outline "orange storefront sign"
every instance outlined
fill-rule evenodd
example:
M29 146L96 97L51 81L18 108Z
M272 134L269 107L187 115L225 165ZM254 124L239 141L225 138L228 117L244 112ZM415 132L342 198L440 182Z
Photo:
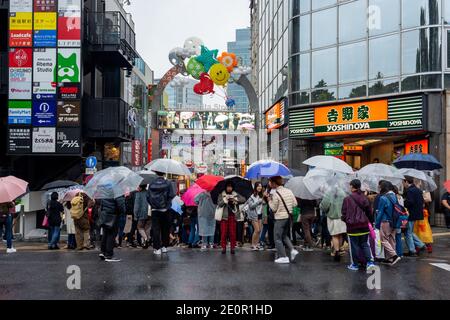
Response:
M349 104L315 108L315 136L330 136L354 134L361 134L377 132L387 132L388 112L388 100L379 100L375 101L363 102Z
M281 101L277 103L267 111L266 116L266 127L268 132L270 133L270 132L283 126L284 124L284 100L281 100Z
M405 154L418 153L428 154L429 152L429 144L428 140L419 140L421 141L416 141L408 143L405 144Z

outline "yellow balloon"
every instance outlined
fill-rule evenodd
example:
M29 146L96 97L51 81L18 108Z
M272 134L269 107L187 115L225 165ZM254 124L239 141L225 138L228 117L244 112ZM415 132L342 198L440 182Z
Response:
M230 77L230 74L227 69L223 64L219 63L213 65L210 69L209 73L211 78L216 85L220 85L221 86L225 85L228 81Z

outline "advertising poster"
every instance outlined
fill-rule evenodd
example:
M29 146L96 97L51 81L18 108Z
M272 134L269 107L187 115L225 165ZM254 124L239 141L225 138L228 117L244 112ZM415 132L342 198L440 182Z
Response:
M56 149L56 128L33 128L32 139L32 153L55 153Z
M80 128L61 128L57 130L56 139L56 152L62 154L77 154L81 153L81 147Z
M13 125L27 125L31 124L32 108L31 101L8 101L8 124Z
M33 101L32 106L32 125L36 127L49 127L56 126L56 101L52 101Z
M60 11L58 15L58 47L81 47L81 12L68 11L64 12Z
M57 16L56 12L34 12L34 47L56 47L57 39L56 29L57 27Z
M10 49L9 56L9 100L31 100L32 70L32 49L24 48L19 49Z
M63 127L76 127L80 125L80 118L81 106L79 101L59 101L57 108L57 125Z
M22 12L26 12L30 13L32 12L33 4L33 0L10 0L10 12L13 13Z
M81 99L81 84L79 83L61 83L59 84L58 93L58 99L63 100L77 100Z
M237 158L240 164L241 160L246 160L246 155L245 157L246 149L246 137L242 135L238 135L237 138Z
M34 49L34 53L33 57L34 61L33 68L33 99L41 100L42 99L56 99L56 83L55 79L56 57L56 49L45 48L37 48L39 49Z
M10 47L32 47L32 12L10 12L10 21L9 44Z
M26 127L10 127L8 137L9 138L8 149L9 153L14 154L26 154L31 152L31 129Z
M34 0L34 11L37 12L56 12L57 8L57 0Z
M80 73L81 49L69 49L58 49L58 57L57 64L58 62L57 79L58 83L80 83Z

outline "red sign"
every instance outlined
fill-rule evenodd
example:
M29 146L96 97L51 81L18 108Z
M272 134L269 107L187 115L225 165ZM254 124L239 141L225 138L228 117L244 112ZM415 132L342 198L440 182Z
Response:
M418 153L428 154L429 152L429 144L428 140L419 140L421 141L416 141L408 143L406 143L405 148L405 154Z
M147 158L148 156L147 161L148 163L152 161L152 139L148 139L147 148Z
M32 49L30 48L26 48L22 49L10 49L9 56L9 67L12 68L32 68L33 61L32 56Z
M24 31L12 30L10 32L9 42L9 46L12 47L31 47L32 45L32 34L31 30Z
M58 40L59 46L63 46L65 47L69 46L71 47L75 46L79 46L81 41L81 17L73 16L64 16L60 15L58 18Z
M138 140L134 140L132 143L132 165L136 167L141 166L142 162L142 146L140 141Z

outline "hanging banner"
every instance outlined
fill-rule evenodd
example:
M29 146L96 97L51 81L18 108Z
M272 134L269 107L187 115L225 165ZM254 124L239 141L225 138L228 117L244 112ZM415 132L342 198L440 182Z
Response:
M80 128L59 128L56 135L56 143L57 145L56 152L62 154L77 154L81 153L81 145Z
M32 125L36 127L52 127L56 126L56 101L52 101L33 101L32 108Z
M132 166L138 167L142 165L142 146L141 141L137 140L133 140L132 145L132 152L131 150L132 156L132 162L131 160Z
M33 61L32 58L32 49L10 49L9 56L9 100L31 100L32 68Z
M34 0L34 11L37 12L56 12L57 8L57 1L55 0Z
M8 101L8 124L13 125L27 125L31 124L31 116L32 114L31 101Z
M32 139L32 153L55 153L56 149L56 128L33 128Z
M33 0L10 0L10 13L25 12L31 13L33 8Z
M80 72L81 68L80 66L81 56L80 58L81 53L81 49L58 49L58 57L57 64L58 62L57 79L57 83L80 83Z
M57 87L55 79L56 59L56 49L52 49L48 48L44 49L39 47L38 49L34 49L34 53L33 60L34 58L33 71L33 99L41 100L42 99L56 99L56 91Z
M31 129L26 127L10 127L8 131L9 131L8 136L9 140L8 147L8 153L13 154L27 154L31 152Z
M57 39L56 29L57 27L57 17L56 12L34 12L34 47L56 47Z
M80 125L80 116L81 106L79 101L59 101L57 108L57 125L63 127L76 127Z
M10 18L9 47L32 47L32 12L10 12Z

